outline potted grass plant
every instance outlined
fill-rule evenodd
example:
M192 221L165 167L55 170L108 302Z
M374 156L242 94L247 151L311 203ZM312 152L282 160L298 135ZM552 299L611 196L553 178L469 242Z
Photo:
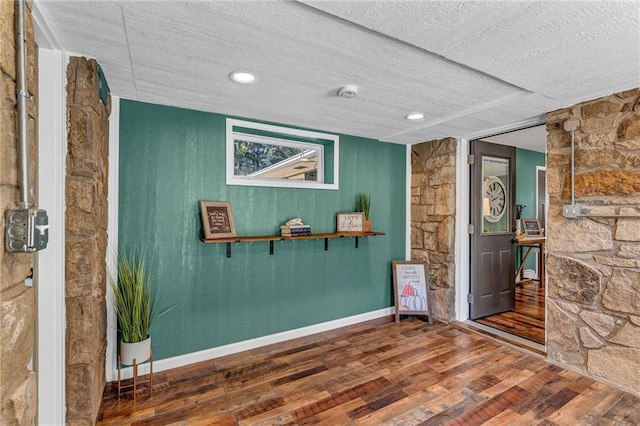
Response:
M367 233L371 232L371 221L369 216L371 203L371 196L364 193L358 193L356 201L356 211L364 213L364 232Z
M153 279L151 274L148 270L143 254L139 252L130 256L123 252L118 256L117 279L109 275L110 286L113 292L113 301L117 310L118 328L121 334L120 349L120 362L125 365L139 364L149 359L151 355L151 343L150 328L154 319L172 309L175 305L168 308L158 314L156 310L158 302L152 294Z

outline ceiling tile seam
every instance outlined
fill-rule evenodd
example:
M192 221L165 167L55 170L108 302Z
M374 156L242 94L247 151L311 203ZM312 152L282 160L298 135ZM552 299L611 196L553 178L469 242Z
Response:
M138 92L136 73L132 56L131 47L127 26L127 23L124 10L124 6L120 4L121 15L126 41L128 54L131 68L131 71L133 79L133 83L135 94L136 100L139 96Z
M500 98L451 114L441 117L437 119L422 123L420 125L384 136L384 138L391 138L405 134L415 132L424 129L475 113L480 112L511 101L521 97L524 98L534 95L533 93L528 92L526 93L516 93Z
M353 26L393 41L410 47L430 56L435 60L438 60L446 64L466 70L471 74L479 75L491 81L497 82L517 89L523 91L531 93L536 92L520 86L516 84L502 79L489 73L446 57L446 56L433 52L406 41L378 31L368 27L354 22L342 17L317 8L312 5L303 2L303 0L296 0L296 3L314 10L318 13L329 16Z

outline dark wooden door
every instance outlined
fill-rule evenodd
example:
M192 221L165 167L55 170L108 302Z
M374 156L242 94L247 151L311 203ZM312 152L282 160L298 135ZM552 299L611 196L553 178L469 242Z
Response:
M470 318L475 319L515 309L515 247L513 243L515 219L515 148L481 141L471 141L470 150L473 160L470 165L470 214L472 229L470 229Z

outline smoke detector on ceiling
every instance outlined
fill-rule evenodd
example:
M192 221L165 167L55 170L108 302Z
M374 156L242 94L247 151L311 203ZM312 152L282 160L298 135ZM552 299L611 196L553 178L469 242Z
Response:
M337 93L339 97L348 98L348 99L353 98L357 95L358 88L354 85L347 85L338 89Z

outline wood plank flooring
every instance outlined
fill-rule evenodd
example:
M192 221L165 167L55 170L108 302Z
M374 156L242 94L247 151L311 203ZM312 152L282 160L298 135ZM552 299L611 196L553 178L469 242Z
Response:
M525 283L522 288L516 287L516 306L514 311L507 312L489 316L474 321L520 337L528 339L540 344L545 344L545 301L544 288L539 286L536 282Z
M155 374L153 392L140 392L135 403L130 399L118 400L113 388L107 387L99 416L99 425L302 425L308 424L351 425L640 425L640 398L504 346L478 335L440 323L430 325L415 318L406 318L398 325L389 317Z

